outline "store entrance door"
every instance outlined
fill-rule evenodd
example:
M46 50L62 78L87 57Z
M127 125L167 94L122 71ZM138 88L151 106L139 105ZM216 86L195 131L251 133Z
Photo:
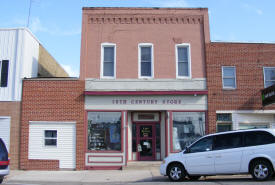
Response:
M137 124L137 144L138 160L141 161L150 161L155 160L156 152L156 135L155 124Z

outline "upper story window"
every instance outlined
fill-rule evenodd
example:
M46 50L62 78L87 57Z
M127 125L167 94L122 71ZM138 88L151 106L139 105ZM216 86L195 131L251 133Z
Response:
M115 65L116 67L116 46L115 44L107 43L103 43L101 46L101 78L115 78L116 70Z
M9 60L3 60L1 61L0 62L0 73L1 71L0 78L0 87L7 87L8 83L8 76L9 64Z
M190 44L177 44L176 47L176 64L177 78L191 78L191 66L190 49Z
M152 78L154 77L154 73L153 56L153 44L147 43L149 44L145 43L143 44L139 44L139 77L142 78Z
M223 85L223 89L236 89L236 68L233 66L223 66L222 69L222 77Z
M271 86L275 84L275 67L264 67L264 86L265 88Z

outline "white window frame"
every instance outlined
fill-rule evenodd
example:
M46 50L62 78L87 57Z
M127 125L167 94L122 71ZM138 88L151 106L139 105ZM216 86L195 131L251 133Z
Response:
M154 47L152 43L139 43L138 46L138 74L139 78L143 79L147 79L154 78ZM151 76L141 76L141 47L151 47Z
M222 66L222 81L223 89L233 90L237 88L236 77L236 66ZM223 71L224 68L234 68L234 75L235 83L235 87L232 87L224 86L224 71L223 73L224 69Z
M101 46L101 63L100 74L100 78L107 79L115 79L116 77L116 44L112 43L102 43ZM104 71L104 47L114 47L114 76L104 76L103 69Z
M275 69L275 67L263 67L263 71L264 81L264 88L268 87L266 85L265 69Z
M58 131L55 129L48 129L44 130L44 146L47 147L57 147L58 143ZM46 131L56 131L56 137L46 137ZM46 145L46 141L45 143L46 139L56 140L56 145Z
M190 43L182 43L180 44L176 44L175 47L176 63L176 78L181 79L191 79L192 77L191 68L192 70L191 66L192 62L191 64L191 48ZM186 47L188 50L188 71L189 75L187 76L180 76L178 73L178 48L181 47Z

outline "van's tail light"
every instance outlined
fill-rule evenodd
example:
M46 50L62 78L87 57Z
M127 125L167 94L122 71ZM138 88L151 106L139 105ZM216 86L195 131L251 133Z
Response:
M9 165L9 160L7 161L0 161L0 166L5 166Z

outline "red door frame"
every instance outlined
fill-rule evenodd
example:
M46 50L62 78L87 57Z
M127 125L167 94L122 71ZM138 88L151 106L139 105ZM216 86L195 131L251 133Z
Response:
M137 154L137 160L140 161L152 161L156 160L156 124L158 124L159 123L154 123L138 122L140 123L135 123L136 125L136 142L137 150L136 148ZM138 152L138 145L140 144L140 140L144 140L146 139L151 139L152 141L152 157L142 157L140 156L140 152ZM142 125L147 126L152 126L152 137L140 137L140 126L144 126Z

